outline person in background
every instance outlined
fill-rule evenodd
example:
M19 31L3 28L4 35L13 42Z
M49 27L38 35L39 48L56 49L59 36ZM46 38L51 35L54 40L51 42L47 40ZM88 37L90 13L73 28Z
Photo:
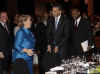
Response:
M14 29L14 36L16 36L17 31L23 26L21 22L23 20L21 15L18 19L17 25Z
M11 22L10 23L11 23L11 27L10 28L12 35L14 36L14 32L13 32L16 26L18 25L19 17L20 17L20 14L17 13L15 16L10 20ZM13 22L12 22L13 21Z
M33 56L35 49L35 38L33 34L29 29L31 28L32 23L31 16L27 15L22 15L22 21L19 22L21 22L23 26L17 31L15 38L14 49L13 56L11 57L13 57L12 61L14 62L15 60L20 58L24 59L27 63L29 71L29 74L34 74L34 73L33 69L34 71L33 66Z
M100 21L97 21L95 25L94 24L93 35L96 36L100 36Z
M3 73L4 71L8 74L8 72L11 62L11 54L12 56L11 51L12 53L11 49L10 36L10 31L9 31L7 22L8 20L8 16L6 11L1 11L0 14L0 74L5 74Z
M49 13L47 12L45 12L42 19L44 21L42 21L45 26L47 26L47 22L49 15Z
M89 20L88 14L85 12L83 12L82 17L85 19Z
M14 35L15 31L14 33L15 28L18 24L18 22L20 14L17 13L15 16L10 19L10 28L11 38L12 48L15 48L13 47L14 45L14 41L15 33Z
M18 20L20 16L20 14L16 14L14 17L14 20L13 22L16 26L18 24Z
M42 71L43 67L42 69L41 65L42 67L41 62L43 58L44 52L45 54L47 47L46 49L47 45L47 38L46 33L47 27L48 13L46 12L44 12L44 15L40 18L42 19L38 20L40 19L36 20L40 22L37 22L37 25L35 31L37 43L36 41L36 49L38 49L39 65L40 74L42 74L43 70ZM44 73L43 72L43 74L44 74Z
M92 44L92 35L91 24L89 20L85 19L81 16L80 9L76 7L77 8L72 8L72 13L71 11L73 19L72 30L72 34L71 32L72 36L72 46L70 52L71 56L80 56L84 53L82 48L81 43L87 40L88 40L88 46L91 46Z

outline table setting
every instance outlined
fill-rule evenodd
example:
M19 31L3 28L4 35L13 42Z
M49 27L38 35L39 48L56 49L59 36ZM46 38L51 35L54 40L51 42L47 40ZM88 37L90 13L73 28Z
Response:
M47 72L44 74L100 74L100 54L95 54L93 53L91 57L91 61L87 60L87 57L85 56L80 56L82 57L78 56L72 56L72 57L65 60L66 59L61 60L62 62L60 66L55 66L57 67L52 68Z

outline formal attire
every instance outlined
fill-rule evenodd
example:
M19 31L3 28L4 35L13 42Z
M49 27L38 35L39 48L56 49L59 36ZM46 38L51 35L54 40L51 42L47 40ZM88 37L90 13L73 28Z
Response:
M72 36L72 45L71 49L72 49L70 52L71 57L72 56L76 55L76 56L80 55L78 56L82 55L83 51L81 44L83 42L87 40L88 40L90 45L92 45L92 36L91 25L89 21L89 20L84 19L80 16L78 19L74 20L73 19L72 31L71 35L72 34L71 38Z
M69 33L70 29L69 31L70 27L69 29L70 22L69 19L65 16L63 15L59 15L61 16L55 17L57 18L51 17L48 19L47 30L47 41L48 45L51 45L52 49L51 48L51 53L47 52L45 52L42 62L43 68L45 72L49 70L51 68L57 66L61 64L61 59L65 59L66 58L68 49L67 50L68 44ZM54 52L54 48L57 46L59 49L60 50L56 53Z
M9 63L10 65L11 53L11 49L10 45L11 47L10 40L10 36L8 28L6 24L7 23L4 23L0 21L0 52L4 52L3 53L5 57L5 58L1 60L0 58L0 74L2 74L3 70L6 69L7 71L8 67Z
M46 43L47 45L46 41L47 41L46 37L47 39L46 34L46 26L41 22L42 23L38 23L36 29L35 28L35 33L37 41L36 43L36 47L40 52L41 55L45 52L46 48Z
M45 53L47 44L46 30L47 26L46 25L46 21L45 23L41 22L37 23L33 25L32 26L32 30L34 33L37 41L36 42L36 48L39 52L38 56L39 70L40 74L42 74L43 71L43 74L44 74L43 70L41 69L43 69L41 63L41 62L43 58L43 54Z
M56 18L52 17L48 20L47 32L47 36L48 44L50 44L52 46L57 46L59 48L59 52L58 52L62 59L63 58L67 58L65 57L69 54L67 53L68 51L68 44L69 40L68 40L70 36L70 27L71 23L69 19L68 20L67 16L61 15L57 17Z
M27 62L30 74L33 74L33 65L32 67L33 63L33 56L29 56L25 53L22 52L23 47L24 48L28 49L32 49L34 52L35 48L34 50L35 44L35 38L31 31L27 29L26 30L23 26L22 28L20 28L16 34L14 48L13 57L13 61L15 61L17 59L21 58L25 60Z

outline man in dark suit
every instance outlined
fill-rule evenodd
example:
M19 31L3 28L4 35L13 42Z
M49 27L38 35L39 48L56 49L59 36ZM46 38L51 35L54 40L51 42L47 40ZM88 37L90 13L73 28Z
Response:
M52 8L52 14L53 16L49 18L47 28L48 29L47 33L48 47L48 52L49 52L53 53L51 52L58 53L62 59L65 59L67 57L68 53L67 54L68 48L68 41L70 34L70 28L71 22L70 21L66 16L62 15L62 10L61 6L57 4L58 5L54 5Z
M72 28L72 45L70 53L71 56L75 56L73 55L78 56L79 56L83 54L84 52L83 51L83 47L82 49L81 43L87 40L88 40L88 49L92 44L92 36L91 29L91 25L89 21L90 20L85 19L82 17L81 17L79 8L73 8L72 11L73 22L72 20L73 23Z
M3 72L6 68L6 71L8 71L8 65L10 61L11 52L10 48L10 44L9 31L7 25L8 15L7 17L7 12L3 11L1 12L0 13L0 74L3 74Z
M47 47L47 52L45 53L41 63L43 68L44 73L45 72L49 71L49 69L55 67L55 66L59 66L61 64L61 60L63 59L67 59L66 58L68 54L69 53L67 53L69 49L68 50L68 45L69 41L68 43L69 39L68 41L70 34L70 27L71 23L70 21L66 16L62 15L62 9L60 5L58 3L56 6L55 4L52 8L52 15L54 16L50 16L47 22L47 40L48 46L47 44L48 49Z

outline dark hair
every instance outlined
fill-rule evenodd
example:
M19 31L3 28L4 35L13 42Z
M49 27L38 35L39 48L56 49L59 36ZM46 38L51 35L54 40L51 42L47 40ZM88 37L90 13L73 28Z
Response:
M59 8L57 9L62 10L62 6L60 4L56 4L51 7L53 8Z
M80 12L80 8L78 7L73 7L72 6L71 11L73 10L77 10L76 11Z
M0 17L2 13L7 13L7 11L0 11Z

